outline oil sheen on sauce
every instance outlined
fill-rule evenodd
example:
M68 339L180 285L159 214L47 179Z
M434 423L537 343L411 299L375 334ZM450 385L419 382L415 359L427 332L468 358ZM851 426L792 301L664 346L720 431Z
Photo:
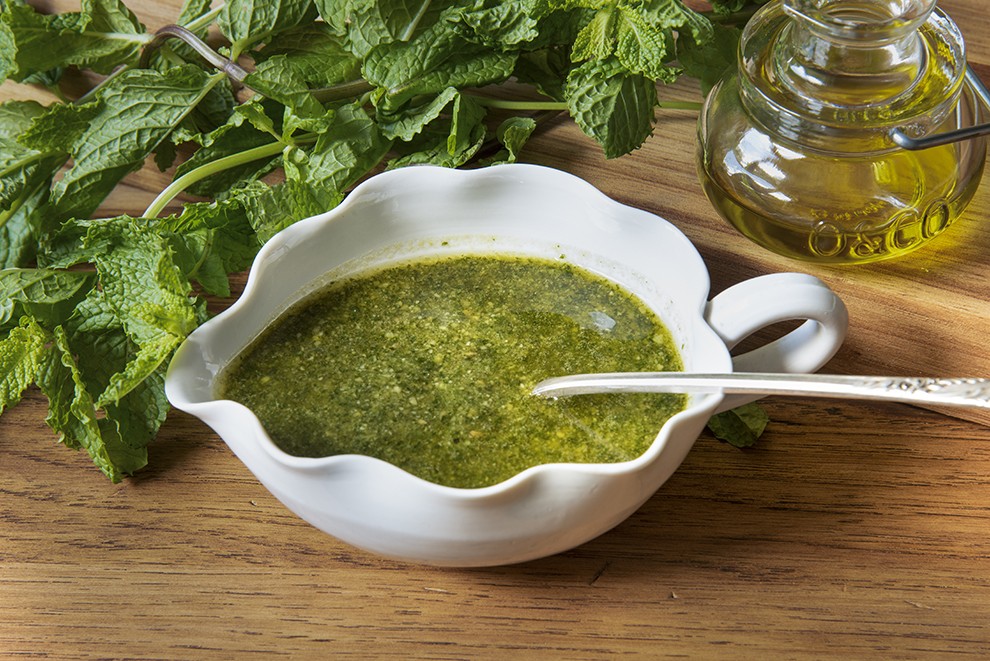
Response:
M639 456L651 445L664 421L687 404L684 395L660 394L589 395L553 401L528 395L533 386L546 377L588 372L680 370L683 365L668 329L639 300L609 281L561 261L498 255L460 255L405 263L334 282L286 311L225 369L219 381L219 396L243 403L256 414L275 443L290 455L312 457L357 453L382 459L426 480L449 486L471 488L496 484L534 465L562 462L595 463L627 461Z

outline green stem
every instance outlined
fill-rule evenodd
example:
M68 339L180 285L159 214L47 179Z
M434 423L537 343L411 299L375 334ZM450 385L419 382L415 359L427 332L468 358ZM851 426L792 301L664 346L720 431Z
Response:
M176 197L189 187L202 180L221 171L264 158L275 156L282 152L288 145L281 142L274 142L220 158L193 169L177 178L156 197L141 216L147 218L155 218Z
M547 101L512 101L472 95L472 98L480 105L492 108L508 110L559 110L564 111L568 109L567 102Z
M128 42L143 45L148 43L153 38L152 35L145 33L130 33L108 32L85 32L84 30L83 34L98 38L105 39Z
M110 82L118 76L132 68L130 65L122 65L118 67L106 77L87 91L87 92L73 102L78 105L85 104Z
M249 50L257 44L264 43L274 34L270 31L260 33L251 35L240 40L231 42L229 60L236 62L241 55Z
M229 52L227 59L232 62L236 63L244 51L248 50L253 42L247 39L236 41L230 45Z
M419 10L408 25L399 38L403 42L410 40L415 32L431 3L429 2L422 2Z
M358 97L374 89L372 85L363 79L358 79L342 83L330 87L313 89L311 93L316 99L322 103L345 100Z
M568 111L568 106L566 102L546 101L512 101L472 95L473 99L482 106L499 109L529 111L550 110ZM658 104L661 109L698 111L702 110L702 103L686 101L665 101Z
M669 110L674 110L701 111L703 107L703 102L677 101L660 101L658 108Z
M0 179L6 178L12 174L21 171L28 171L27 167L48 157L50 154L43 152L34 152L33 154L24 158L12 160L8 161L8 165L4 169L0 169Z
M222 10L224 5L222 4L199 17L183 25L187 30L194 32L199 29L208 25L213 22Z
M186 189L200 181L219 172L239 166L250 162L277 155L289 147L315 142L318 136L314 133L307 133L293 138L291 144L280 141L270 143L220 158L197 167L177 178L156 197L141 216L145 218L156 218L168 204Z
M164 59L168 60L174 66L182 66L187 62L167 44L163 44L160 51Z
M186 275L187 280L191 280L195 279L200 269L206 261L209 256L210 256L216 235L216 232L208 232L206 235L206 244L203 249L199 258L190 271Z

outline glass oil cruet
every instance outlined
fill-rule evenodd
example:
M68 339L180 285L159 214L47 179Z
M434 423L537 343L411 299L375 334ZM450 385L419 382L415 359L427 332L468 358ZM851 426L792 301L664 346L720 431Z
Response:
M979 126L981 102L990 108L990 95L966 64L963 39L955 23L930 0L771 0L750 21L741 35L738 71L728 73L709 93L699 126L699 169L705 192L721 215L753 241L788 257L830 263L861 263L897 256L915 249L943 232L960 214L978 187L985 159L987 126Z

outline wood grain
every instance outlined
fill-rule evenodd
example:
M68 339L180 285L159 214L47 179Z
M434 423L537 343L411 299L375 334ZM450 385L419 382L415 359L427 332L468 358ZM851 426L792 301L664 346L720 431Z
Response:
M987 658L990 643L990 428L907 406L783 399L766 401L773 421L760 446L744 453L703 435L679 471L645 506L615 530L571 552L518 566L469 570L437 569L379 559L327 537L286 512L204 424L173 411L152 448L150 467L117 486L107 482L83 455L58 446L45 424L43 396L33 390L0 423L0 658L181 659L278 658L373 658L446 659L524 657L584 659L675 656L706 659ZM646 146L628 157L607 162L572 125L561 121L539 135L526 158L580 175L618 200L660 214L675 223L695 242L712 271L714 292L751 276L782 270L810 271L827 281L848 303L852 319L851 336L829 369L849 373L990 374L984 339L990 327L986 278L990 239L990 199L984 184L968 212L942 240L900 262L848 269L815 267L769 255L740 237L718 219L702 195L694 170L694 115L670 112ZM982 0L945 0L941 5L961 22L977 70L990 74L990 27ZM107 202L105 211L139 213L169 178L149 167L129 179ZM128 2L149 25L165 23L179 2ZM46 94L8 83L0 87L0 98ZM689 98L697 92L683 84L663 94Z

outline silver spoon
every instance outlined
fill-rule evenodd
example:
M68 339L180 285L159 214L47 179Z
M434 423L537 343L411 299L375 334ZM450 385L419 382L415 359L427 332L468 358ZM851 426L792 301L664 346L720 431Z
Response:
M990 408L990 379L857 376L812 374L760 373L734 373L716 374L673 372L580 374L546 379L535 386L530 394L550 398L601 393L656 393L698 391L707 392L720 391L726 394L787 395L892 401Z

